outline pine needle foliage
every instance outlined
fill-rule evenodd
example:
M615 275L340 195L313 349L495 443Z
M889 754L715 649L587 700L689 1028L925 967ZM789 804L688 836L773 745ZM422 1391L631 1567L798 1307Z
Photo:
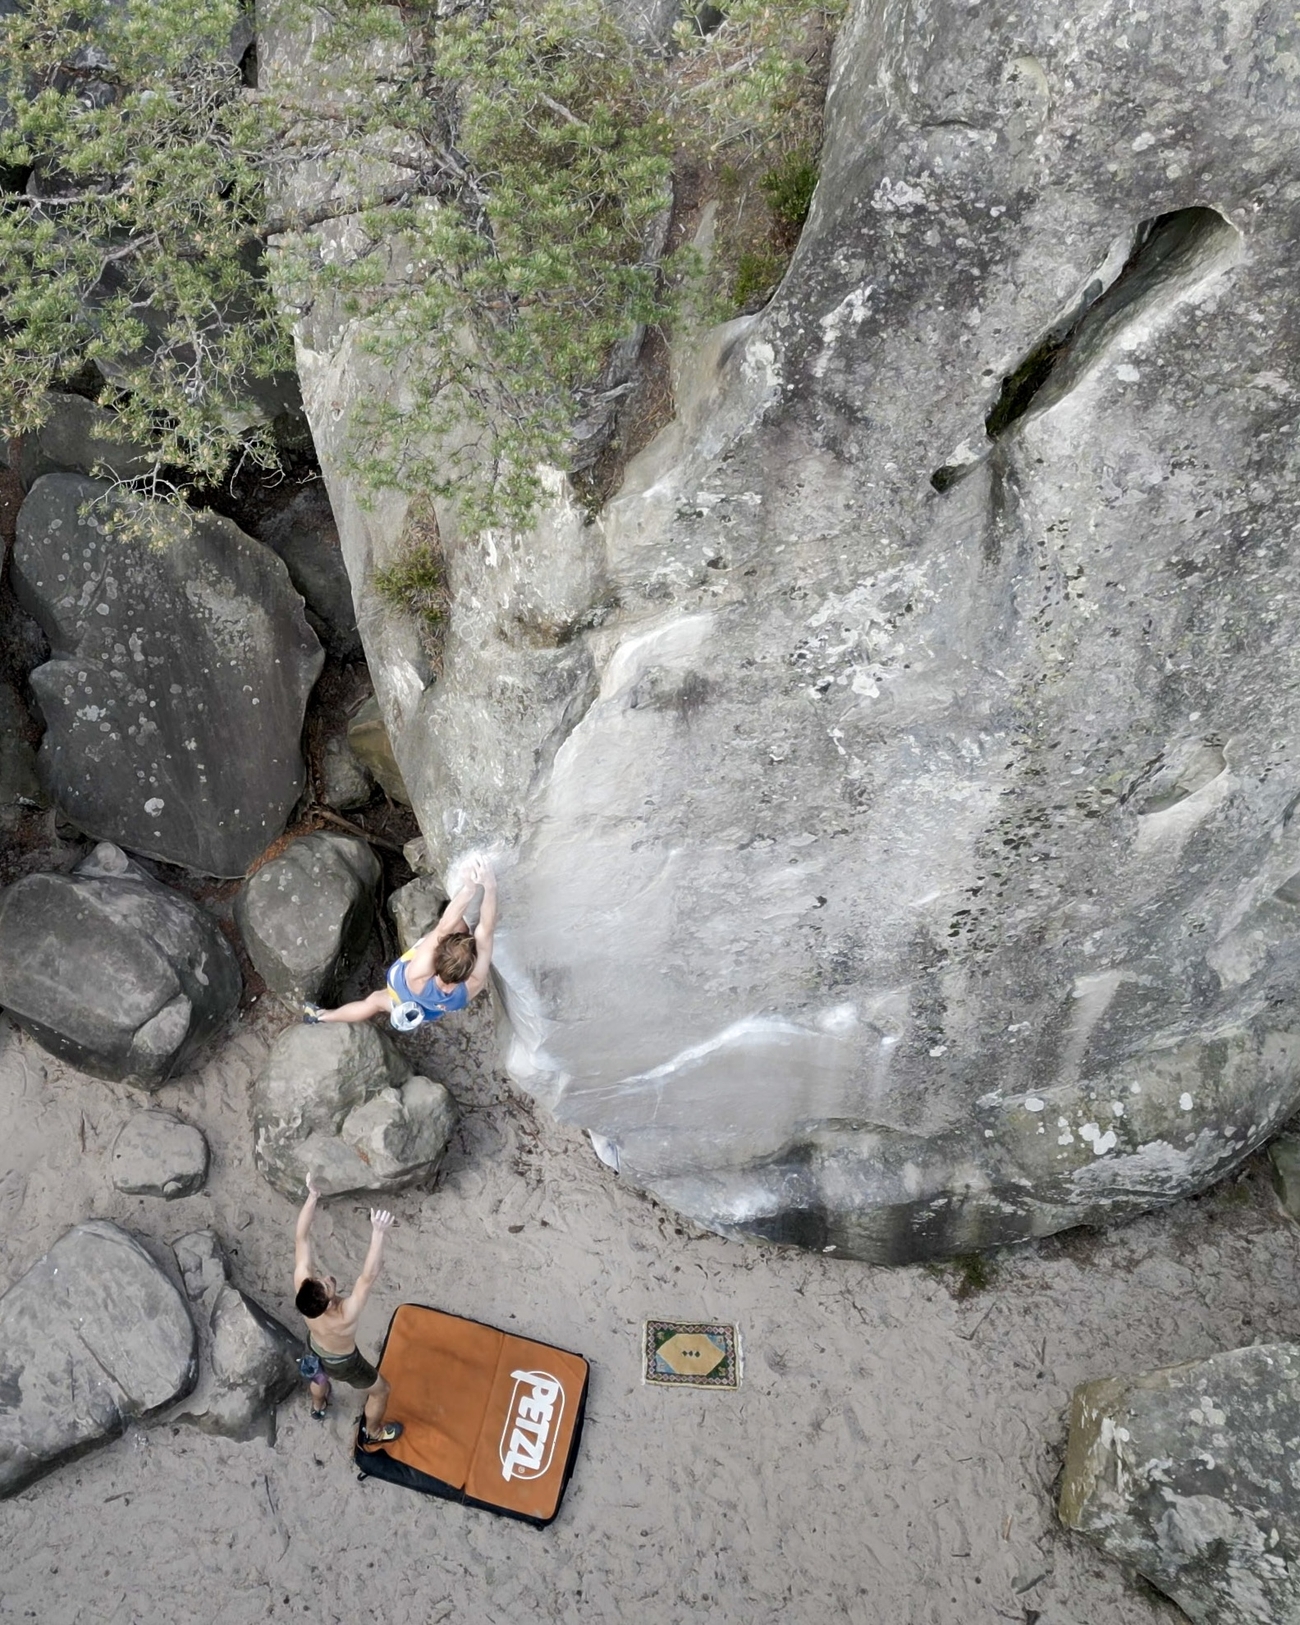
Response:
M844 0L730 0L720 26L704 34L689 17L677 25L676 36L682 53L674 77L671 113L686 142L699 153L736 162L747 156L774 166L801 147L813 152L820 140L822 97L807 94L814 64L848 8Z
M92 362L108 380L104 400L121 410L124 432L158 448L160 459L206 481L220 480L238 455L269 466L276 455L266 430L240 425L238 408L252 383L292 364L289 339L261 269L265 120L247 104L229 40L239 12L233 0L209 0L200 8L174 0L152 0L88 10L84 0L28 0L0 20L0 95L9 111L0 125L0 169L10 182L0 197L0 424L10 435L33 429L46 411L45 390Z
M575 7L566 0L514 0L447 13L435 0L409 0L402 10L400 39L391 37L392 8L355 0L333 16L317 52L372 64L368 84L345 103L327 96L331 121L347 120L349 151L391 153L391 163L355 165L344 187L388 189L383 204L363 210L342 254L318 234L299 240L297 281L309 303L330 297L344 316L366 318L363 347L383 366L401 370L402 396L362 406L356 421L355 468L366 486L455 493L468 525L525 523L535 503L537 465L563 463L565 441L614 344L637 325L666 314L659 268L647 252L649 227L670 203L672 133L654 91L663 69L640 56L601 6ZM396 69L382 46L402 55Z
M0 353L0 431L26 433L41 422L51 389L93 370L123 429L190 480L218 484L240 460L270 468L278 456L269 430L240 408L257 384L292 364L291 323L353 331L376 365L400 382L354 411L350 457L362 490L454 495L466 528L526 524L538 498L540 465L563 466L572 431L591 404L615 344L649 323L671 323L682 308L683 263L656 263L653 244L671 203L673 164L683 152L743 148L772 168L796 148L812 154L805 43L834 13L838 0L736 0L716 33L682 32L673 52L656 55L634 47L602 5L560 0L317 0L278 0L272 26L304 43L295 83L249 84L236 55L241 0L26 0L0 23ZM302 201L303 173L326 177L318 198ZM270 255L285 316L271 290Z

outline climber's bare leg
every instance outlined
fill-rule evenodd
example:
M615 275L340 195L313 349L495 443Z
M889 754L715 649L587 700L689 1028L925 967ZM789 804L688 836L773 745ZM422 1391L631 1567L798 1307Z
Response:
M319 1009L314 1006L304 1006L309 1013L308 1019L314 1022L325 1023L341 1022L348 1023L360 1022L391 1012L392 1002L387 989L380 989L362 1000L353 1001L334 1009Z
M381 1376L377 1376L374 1384L368 1392L364 1408L365 1427L368 1434L375 1434L382 1426L391 1388L387 1380Z

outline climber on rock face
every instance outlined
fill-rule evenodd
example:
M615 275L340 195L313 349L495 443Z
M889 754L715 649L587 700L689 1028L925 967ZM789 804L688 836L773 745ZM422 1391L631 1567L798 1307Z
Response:
M386 986L363 999L329 1010L306 1002L301 1008L306 1023L359 1022L387 1013L393 1026L403 1032L463 1008L486 987L490 969L497 909L496 878L490 866L476 859L469 868L465 883L449 903L435 927L389 967ZM464 915L481 886L483 898L477 927L471 932Z

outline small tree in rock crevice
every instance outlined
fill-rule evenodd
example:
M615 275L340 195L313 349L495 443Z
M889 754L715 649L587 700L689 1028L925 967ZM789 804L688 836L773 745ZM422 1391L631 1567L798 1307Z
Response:
M685 33L661 56L634 47L602 8L563 1L325 0L309 12L283 0L273 28L304 41L298 88L258 87L245 50L249 22L236 0L104 0L28 0L0 24L0 276L0 429L25 433L43 421L50 387L93 389L122 415L121 427L185 479L219 484L240 461L272 468L278 456L271 429L243 408L258 386L292 364L290 329L266 275L271 253L293 319L358 322L363 347L402 376L403 390L356 411L350 453L362 489L454 494L468 526L526 523L536 502L538 464L564 464L565 447L618 341L647 323L671 321L678 310L682 268L656 264L649 246L671 200L672 169L683 153L784 154L809 119L801 41L825 26L828 9L799 0L739 0L714 34ZM325 178L317 200L288 210L281 201L310 174Z

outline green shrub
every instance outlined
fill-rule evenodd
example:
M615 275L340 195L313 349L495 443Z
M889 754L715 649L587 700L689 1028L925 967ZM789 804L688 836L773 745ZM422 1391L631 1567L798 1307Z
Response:
M955 1256L952 1262L954 1281L952 1296L959 1300L965 1300L982 1292L992 1285L995 1274L994 1268L988 1256L979 1251Z
M784 234L796 238L808 215L818 176L817 167L806 150L790 154L761 178L760 188L778 226Z
M678 28L684 54L675 70L674 106L684 142L697 159L713 166L718 182L718 224L713 249L712 290L732 313L754 309L775 289L794 250L814 192L831 38L844 8L841 0L823 4L800 0L735 0L721 25L703 39L692 39L690 29ZM696 308L709 309L707 301L696 298Z
M732 301L737 311L744 311L764 301L774 291L784 271L785 257L772 248L767 247L756 250L747 250L740 254L732 287Z
M402 150L419 177L410 197L361 213L362 234L347 256L325 255L311 232L298 242L303 283L334 298L343 314L367 319L362 345L385 366L401 369L406 395L364 407L355 420L354 468L366 486L453 494L469 526L526 523L536 499L536 465L560 462L585 389L595 387L614 343L636 325L665 315L658 268L646 258L647 233L670 199L672 137L657 90L662 71L640 57L602 7L574 7L565 0L509 0L440 17L436 0L410 0L401 13L401 42L410 70L394 77L390 57L375 51L393 27L391 6L356 0L337 11L317 55L377 65L349 70L362 93L346 102L347 144L357 152ZM353 178L359 190L367 185L364 157Z
M377 595L388 604L435 624L440 623L446 613L448 599L442 561L428 548L415 547L374 572L372 582Z
M410 504L404 528L393 557L372 572L371 585L377 596L387 605L416 619L426 650L438 660L450 600L445 564L435 510L427 496L419 496Z
M387 607L414 618L422 646L433 662L435 671L440 671L442 644L450 602L442 558L437 549L416 541L406 544L392 560L372 572L371 584L375 593Z
M674 79L673 102L683 140L695 150L712 156L765 155L769 158L801 146L813 151L820 133L822 96L820 83L809 96L810 68L847 7L845 0L732 0L721 26L701 37L691 20L677 24L677 39L683 55Z

